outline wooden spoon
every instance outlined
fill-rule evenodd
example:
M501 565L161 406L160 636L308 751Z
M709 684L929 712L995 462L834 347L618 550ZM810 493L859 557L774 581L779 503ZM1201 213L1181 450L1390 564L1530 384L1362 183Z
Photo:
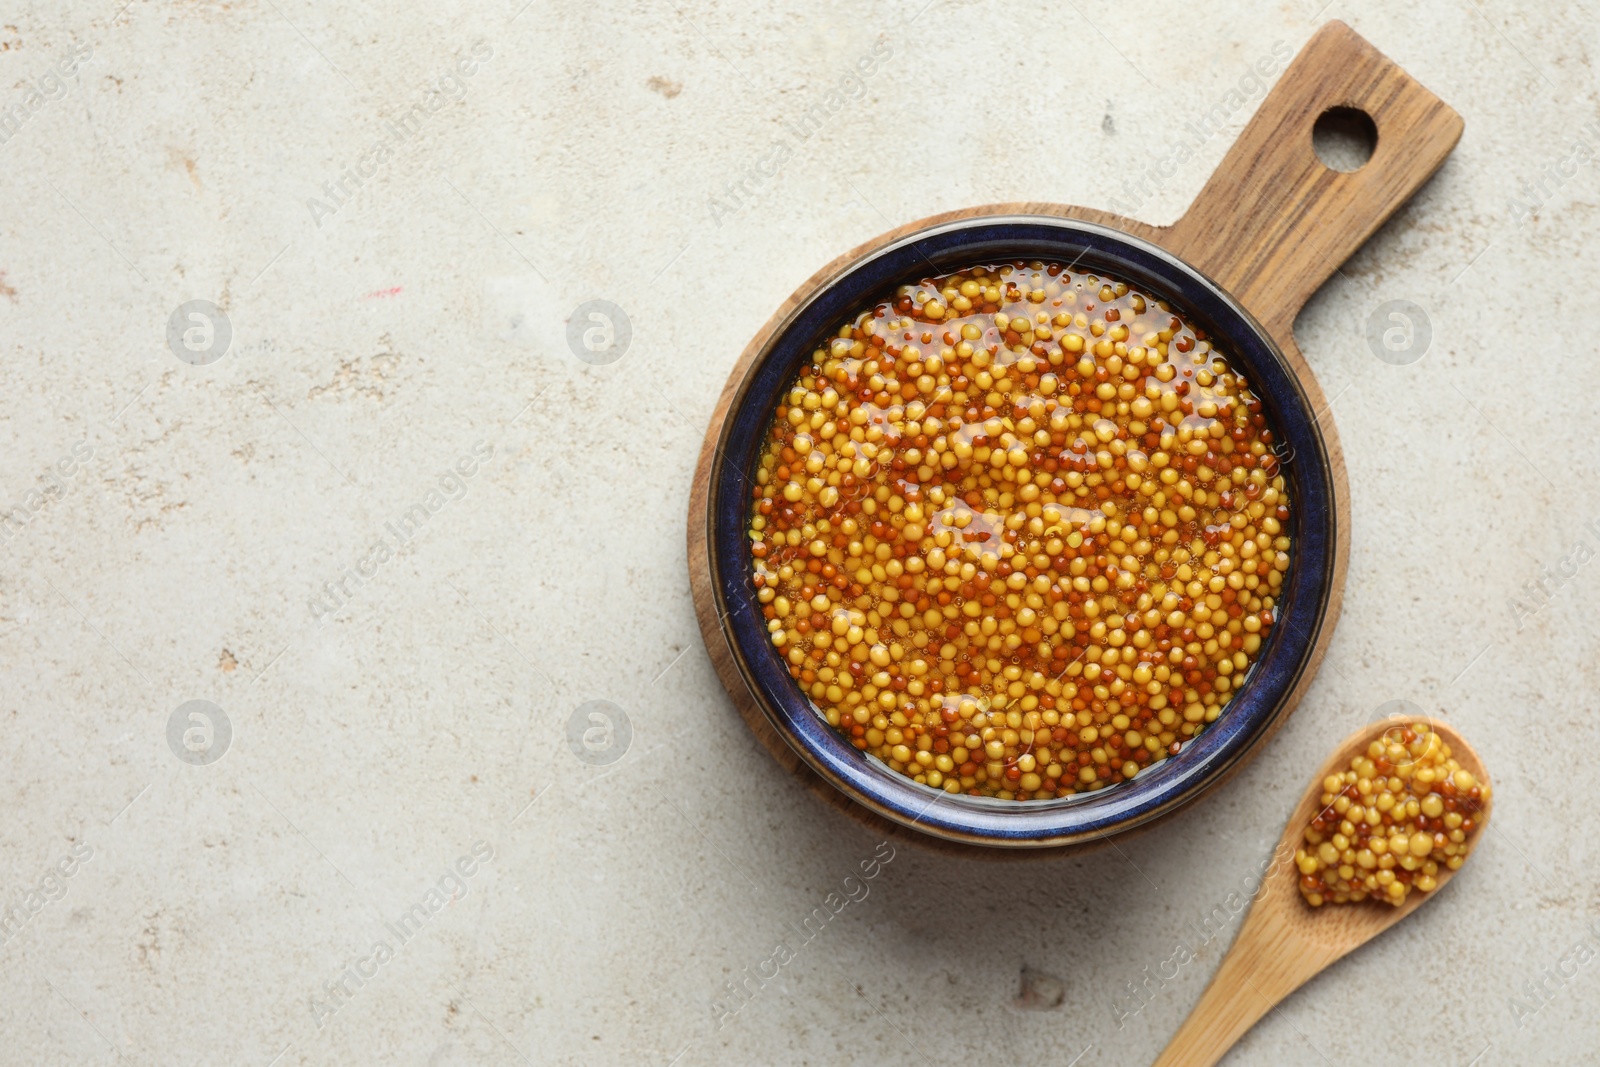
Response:
M1153 1067L1212 1067L1257 1020L1317 973L1400 921L1440 893L1454 872L1441 865L1434 891L1413 891L1399 907L1375 900L1310 907L1300 895L1298 870L1293 859L1308 824L1321 808L1322 782L1331 774L1345 771L1354 757L1394 725L1418 721L1416 717L1397 717L1369 724L1342 742L1312 779L1311 786L1290 817L1260 891L1237 936L1202 997ZM1449 726L1436 720L1425 720L1443 740L1461 766L1486 785L1488 781L1480 756ZM1473 843L1480 841L1489 817L1493 790L1489 791L1473 832Z

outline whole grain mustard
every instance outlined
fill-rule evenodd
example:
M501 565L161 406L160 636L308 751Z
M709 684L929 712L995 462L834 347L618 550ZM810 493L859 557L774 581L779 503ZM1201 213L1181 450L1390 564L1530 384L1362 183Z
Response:
M756 471L748 533L755 586L773 643L801 688L853 745L933 789L1018 800L1063 797L1124 781L1173 753L1223 713L1269 636L1290 557L1289 499L1260 400L1207 337L1166 304L1113 279L1035 261L972 268L907 286L843 324L782 396Z
M1490 798L1490 787L1461 766L1442 737L1425 723L1392 726L1341 772L1329 775L1323 782L1322 809L1305 830L1304 844L1296 853L1302 895L1311 906L1376 899L1396 905L1404 903L1412 891L1429 892L1436 888L1440 869L1459 870L1472 846L1478 815Z

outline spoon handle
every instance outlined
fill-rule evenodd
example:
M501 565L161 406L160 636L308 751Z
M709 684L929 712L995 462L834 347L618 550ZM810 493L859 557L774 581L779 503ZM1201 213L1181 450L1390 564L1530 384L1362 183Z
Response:
M1258 901L1198 1003L1160 1056L1153 1067L1212 1067L1258 1019L1330 962L1328 950L1304 941L1274 908L1263 908Z

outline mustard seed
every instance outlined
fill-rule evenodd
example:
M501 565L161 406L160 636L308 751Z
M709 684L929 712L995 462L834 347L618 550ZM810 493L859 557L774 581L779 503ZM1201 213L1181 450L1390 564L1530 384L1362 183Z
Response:
M1322 783L1321 810L1305 830L1303 846L1296 853L1301 895L1313 907L1375 899L1399 906L1414 892L1435 890L1440 869L1459 870L1472 846L1478 816L1491 797L1490 787L1460 766L1441 736L1424 723L1393 726L1353 759L1346 771L1328 776Z
M772 640L800 687L850 743L932 789L1021 800L1062 797L1115 785L1174 753L1221 715L1243 684L1274 624L1290 557L1290 501L1260 400L1209 338L1166 303L1116 280L1038 261L980 266L905 286L842 324L781 397L757 468L749 530L755 584Z

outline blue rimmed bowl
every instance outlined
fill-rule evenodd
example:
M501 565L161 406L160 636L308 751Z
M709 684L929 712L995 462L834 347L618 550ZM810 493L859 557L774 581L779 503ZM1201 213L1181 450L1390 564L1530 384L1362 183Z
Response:
M1150 242L1088 221L1036 215L998 215L939 223L889 240L851 261L791 309L754 355L712 443L704 511L709 592L733 668L765 724L812 773L862 809L899 826L967 845L1043 847L1082 843L1144 823L1190 801L1234 768L1275 726L1311 665L1333 588L1337 499L1328 452L1311 400L1279 346L1248 311L1206 276ZM1062 263L1076 274L1101 273L1169 302L1178 314L1206 331L1215 345L1248 377L1279 443L1290 494L1291 561L1273 628L1243 684L1216 722L1135 779L1071 798L1017 802L945 792L917 783L848 743L792 679L781 653L772 646L752 577L748 524L760 452L781 396L841 322L908 282L976 265L1022 259Z

